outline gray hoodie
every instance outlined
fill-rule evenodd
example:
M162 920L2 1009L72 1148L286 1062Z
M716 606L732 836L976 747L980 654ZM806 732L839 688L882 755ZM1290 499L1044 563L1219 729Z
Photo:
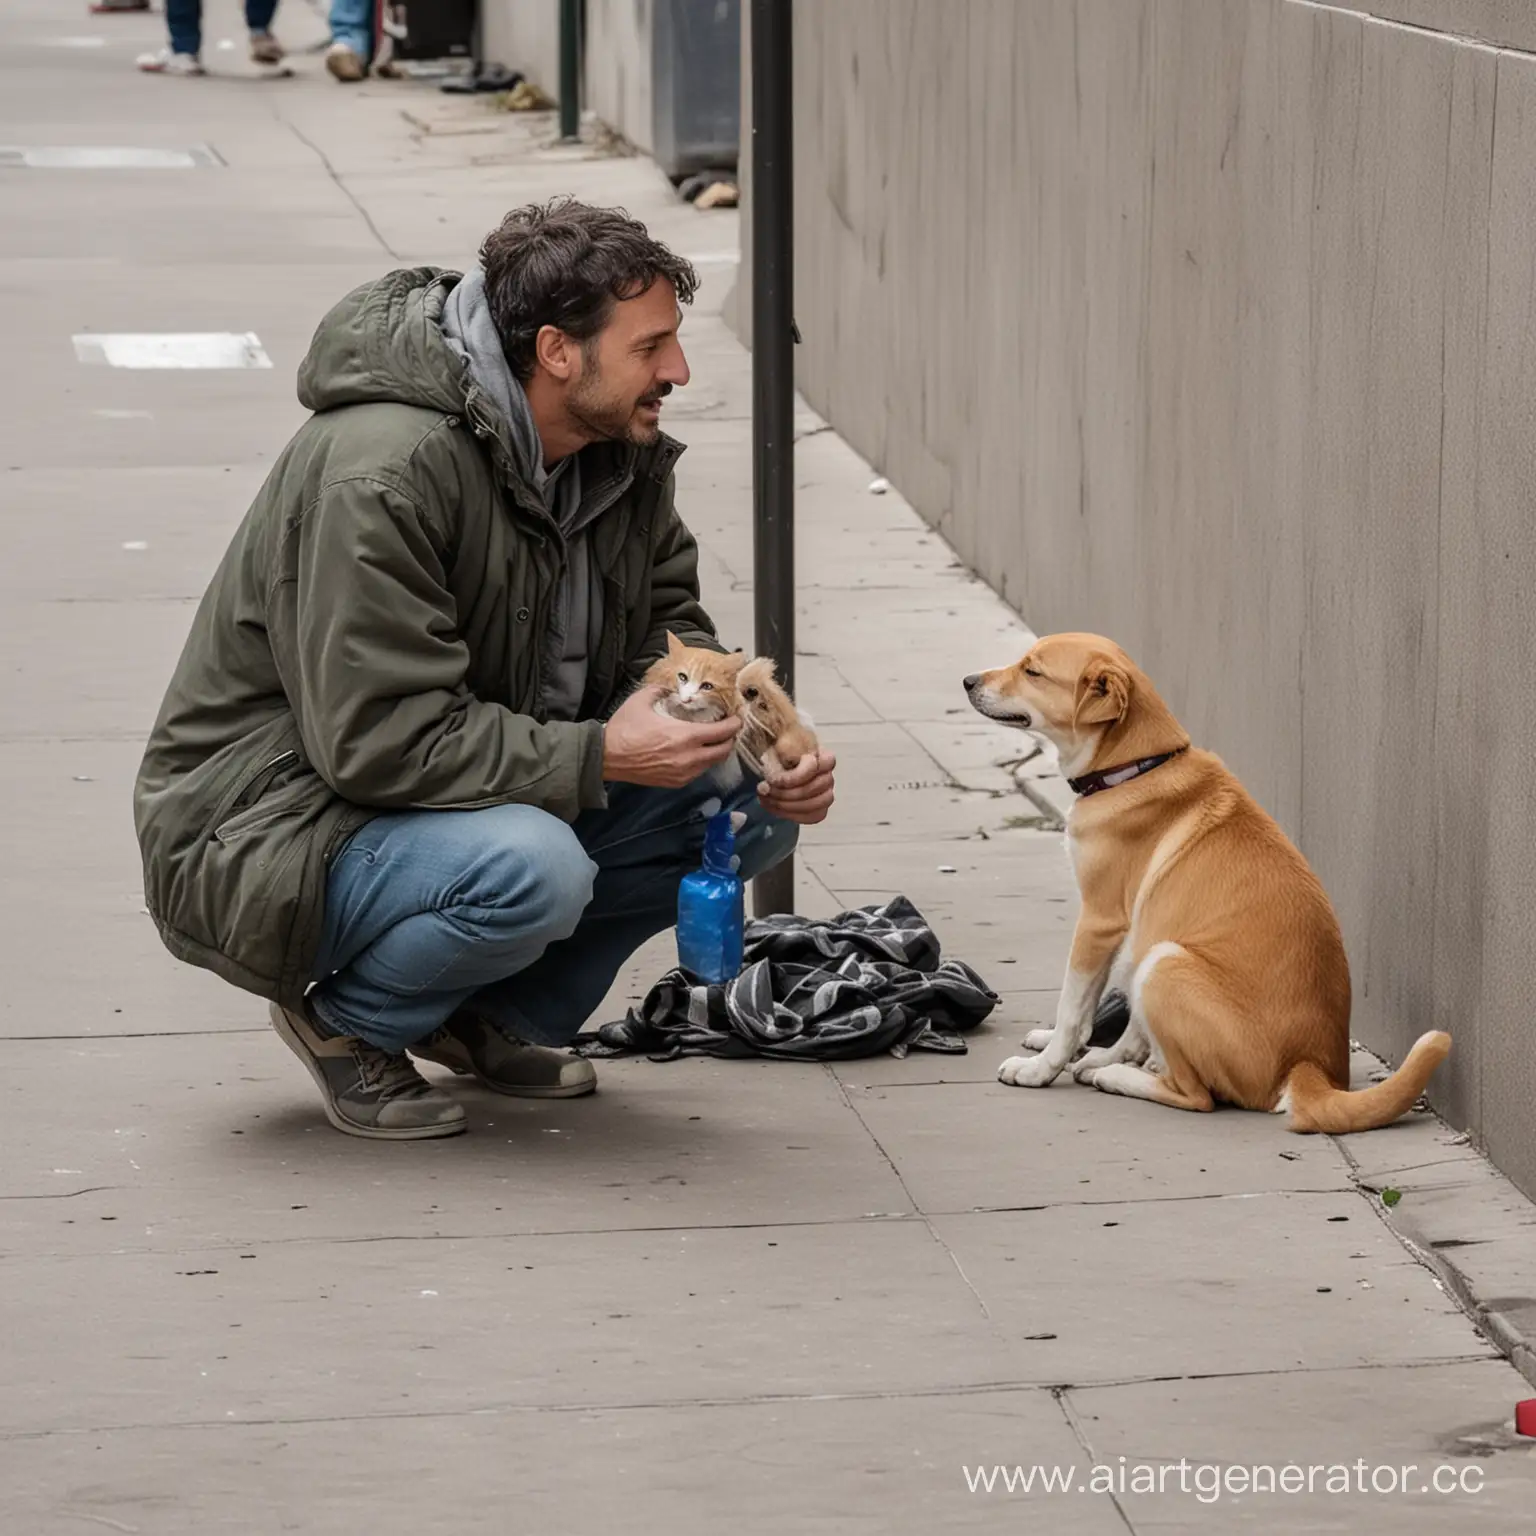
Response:
M473 378L509 426L514 453L527 480L537 490L565 539L567 563L552 611L542 664L545 710L550 719L575 720L584 694L590 657L598 643L604 618L602 585L590 557L589 526L602 509L582 504L579 457L571 454L546 472L543 449L525 392L508 364L492 317L481 270L467 272L446 298L441 327L449 346L465 360Z

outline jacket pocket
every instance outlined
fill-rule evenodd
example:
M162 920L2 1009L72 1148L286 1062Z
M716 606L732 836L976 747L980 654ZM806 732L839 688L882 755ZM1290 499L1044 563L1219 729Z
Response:
M293 778L289 772L300 764L297 750L287 750L259 765L237 789L228 809L213 828L212 836L226 846L281 815L286 807L283 797L279 778Z

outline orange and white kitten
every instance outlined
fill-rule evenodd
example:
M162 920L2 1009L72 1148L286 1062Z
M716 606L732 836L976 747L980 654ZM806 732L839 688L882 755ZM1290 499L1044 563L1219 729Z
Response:
M742 652L723 654L703 648L689 647L668 631L668 654L651 664L642 681L663 691L654 708L658 713L699 725L722 720L738 712L739 700L735 679L747 661ZM743 772L735 754L711 770L711 776L723 792L730 793L742 782Z
M669 631L667 655L652 663L644 677L645 684L659 687L664 695L656 704L656 712L694 723L704 724L723 719L736 712L738 701L736 678L747 660L742 653L721 654L711 650L687 646Z
M794 768L805 754L817 752L819 743L808 718L800 712L776 678L776 663L768 657L755 657L737 670L734 685L739 698L737 711L744 725L738 740L738 751L771 782Z

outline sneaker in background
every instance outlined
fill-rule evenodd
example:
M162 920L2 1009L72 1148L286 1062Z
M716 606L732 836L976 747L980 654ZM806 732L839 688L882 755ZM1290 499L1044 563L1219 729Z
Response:
M327 50L325 61L328 72L339 81L347 83L361 82L369 72L367 62L353 49L344 43L335 42Z
M251 32L250 37L250 57L253 62L262 66L277 66L284 62L285 52L282 46L270 32Z
M137 60L137 68L142 72L187 77L204 75L205 71L197 55L174 52L167 46L153 53L140 55Z

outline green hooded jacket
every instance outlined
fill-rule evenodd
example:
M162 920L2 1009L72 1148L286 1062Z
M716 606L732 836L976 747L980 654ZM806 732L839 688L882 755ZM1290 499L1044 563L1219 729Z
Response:
M540 640L562 571L564 543L539 494L518 472L506 423L493 411L439 331L443 303L459 274L427 268L396 271L351 293L322 321L299 373L299 401L314 413L286 447L236 533L199 607L142 759L133 797L148 907L170 952L263 997L294 1005L314 978L329 859L375 813L530 803L566 820L604 803L602 724L674 633L690 644L721 648L698 598L696 544L674 510L672 469L682 446L665 437L647 449L602 442L581 451L582 505L604 508L592 528L592 556L603 584L605 621L577 721L543 718Z

